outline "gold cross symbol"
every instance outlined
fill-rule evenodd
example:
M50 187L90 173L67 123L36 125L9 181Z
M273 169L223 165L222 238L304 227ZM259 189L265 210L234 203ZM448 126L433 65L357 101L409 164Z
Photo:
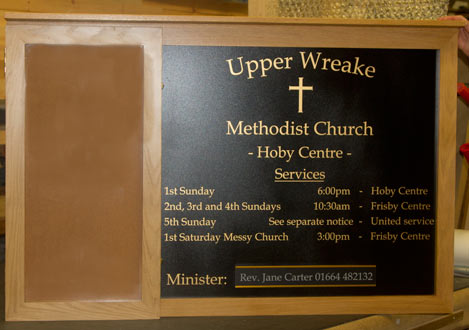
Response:
M303 77L299 77L299 82L298 86L289 86L289 91L296 90L299 92L299 96L298 113L303 113L303 91L307 90L309 91L313 91L313 86L303 86Z

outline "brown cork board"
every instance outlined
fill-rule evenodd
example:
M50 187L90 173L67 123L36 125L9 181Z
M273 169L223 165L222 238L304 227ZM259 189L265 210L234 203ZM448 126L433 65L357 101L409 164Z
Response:
M142 245L142 191L143 105L143 47L130 45L100 46L30 44L25 49L26 101L25 112L25 301L110 300L141 299Z

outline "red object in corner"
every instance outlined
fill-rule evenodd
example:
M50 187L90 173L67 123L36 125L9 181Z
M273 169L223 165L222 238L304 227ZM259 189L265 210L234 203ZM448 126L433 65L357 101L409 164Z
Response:
M457 91L458 95L462 97L465 102L469 104L469 88L464 85L466 84L462 83L458 83L457 86Z
M463 143L465 144L461 145L460 150L460 152L463 156L464 154L465 160L469 162L469 143Z

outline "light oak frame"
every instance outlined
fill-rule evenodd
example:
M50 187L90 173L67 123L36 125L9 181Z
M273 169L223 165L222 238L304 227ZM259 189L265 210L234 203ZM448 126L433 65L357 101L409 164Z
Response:
M161 81L161 35L161 30L142 27L123 28L115 27L74 27L59 24L43 26L8 26L8 46L8 101L7 138L9 142L7 149L10 155L7 166L9 171L7 187L8 210L6 212L8 220L6 275L6 320L59 320L82 319L129 319L140 318L153 319L159 317L159 260L159 243L152 238L159 235L159 218L154 215L159 214L160 206L158 193L160 185L158 176L161 156L161 145L159 132L161 125L159 102L161 89L157 83ZM143 202L142 286L142 300L115 302L24 302L24 261L25 227L24 191L25 183L24 173L25 79L24 56L25 44L56 44L63 45L70 44L93 45L144 45L144 67L146 74L144 80Z
M160 126L161 94L160 88L161 80L161 45L229 46L355 48L398 49L433 49L439 51L438 139L437 152L437 215L435 289L435 295L409 296L300 297L272 298L212 298L160 299L160 316L192 316L334 314L403 313L443 313L452 311L453 271L453 246L455 167L457 41L459 22L407 21L277 19L267 18L171 17L91 15L26 14L7 14L7 219L6 302L7 320L157 318L159 296L161 192L161 130ZM143 292L147 292L142 302L109 303L105 302L27 303L23 302L24 218L24 82L24 42L79 42L69 36L75 30L92 31L126 31L133 36L132 40L141 40L142 34L135 32L144 30L145 42L154 42L153 49L145 49L145 70L147 75L147 64L152 66L154 74L150 82L145 81L145 102L151 107L149 118L145 107L145 153L147 170L144 179L145 188L152 187L153 191L146 191L144 205L150 205L146 210L143 249L148 286ZM150 84L153 95L149 96L147 92ZM110 42L106 38L92 42Z

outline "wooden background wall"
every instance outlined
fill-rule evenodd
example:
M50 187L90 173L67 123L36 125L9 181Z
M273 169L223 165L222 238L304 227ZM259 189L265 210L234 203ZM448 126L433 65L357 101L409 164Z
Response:
M247 3L241 3L244 1L228 0L98 0L0 0L0 99L5 99L5 80L4 59L5 37L5 26L4 13L9 11L24 12L29 12L68 13L123 14L150 15L243 15L247 15L248 11Z

